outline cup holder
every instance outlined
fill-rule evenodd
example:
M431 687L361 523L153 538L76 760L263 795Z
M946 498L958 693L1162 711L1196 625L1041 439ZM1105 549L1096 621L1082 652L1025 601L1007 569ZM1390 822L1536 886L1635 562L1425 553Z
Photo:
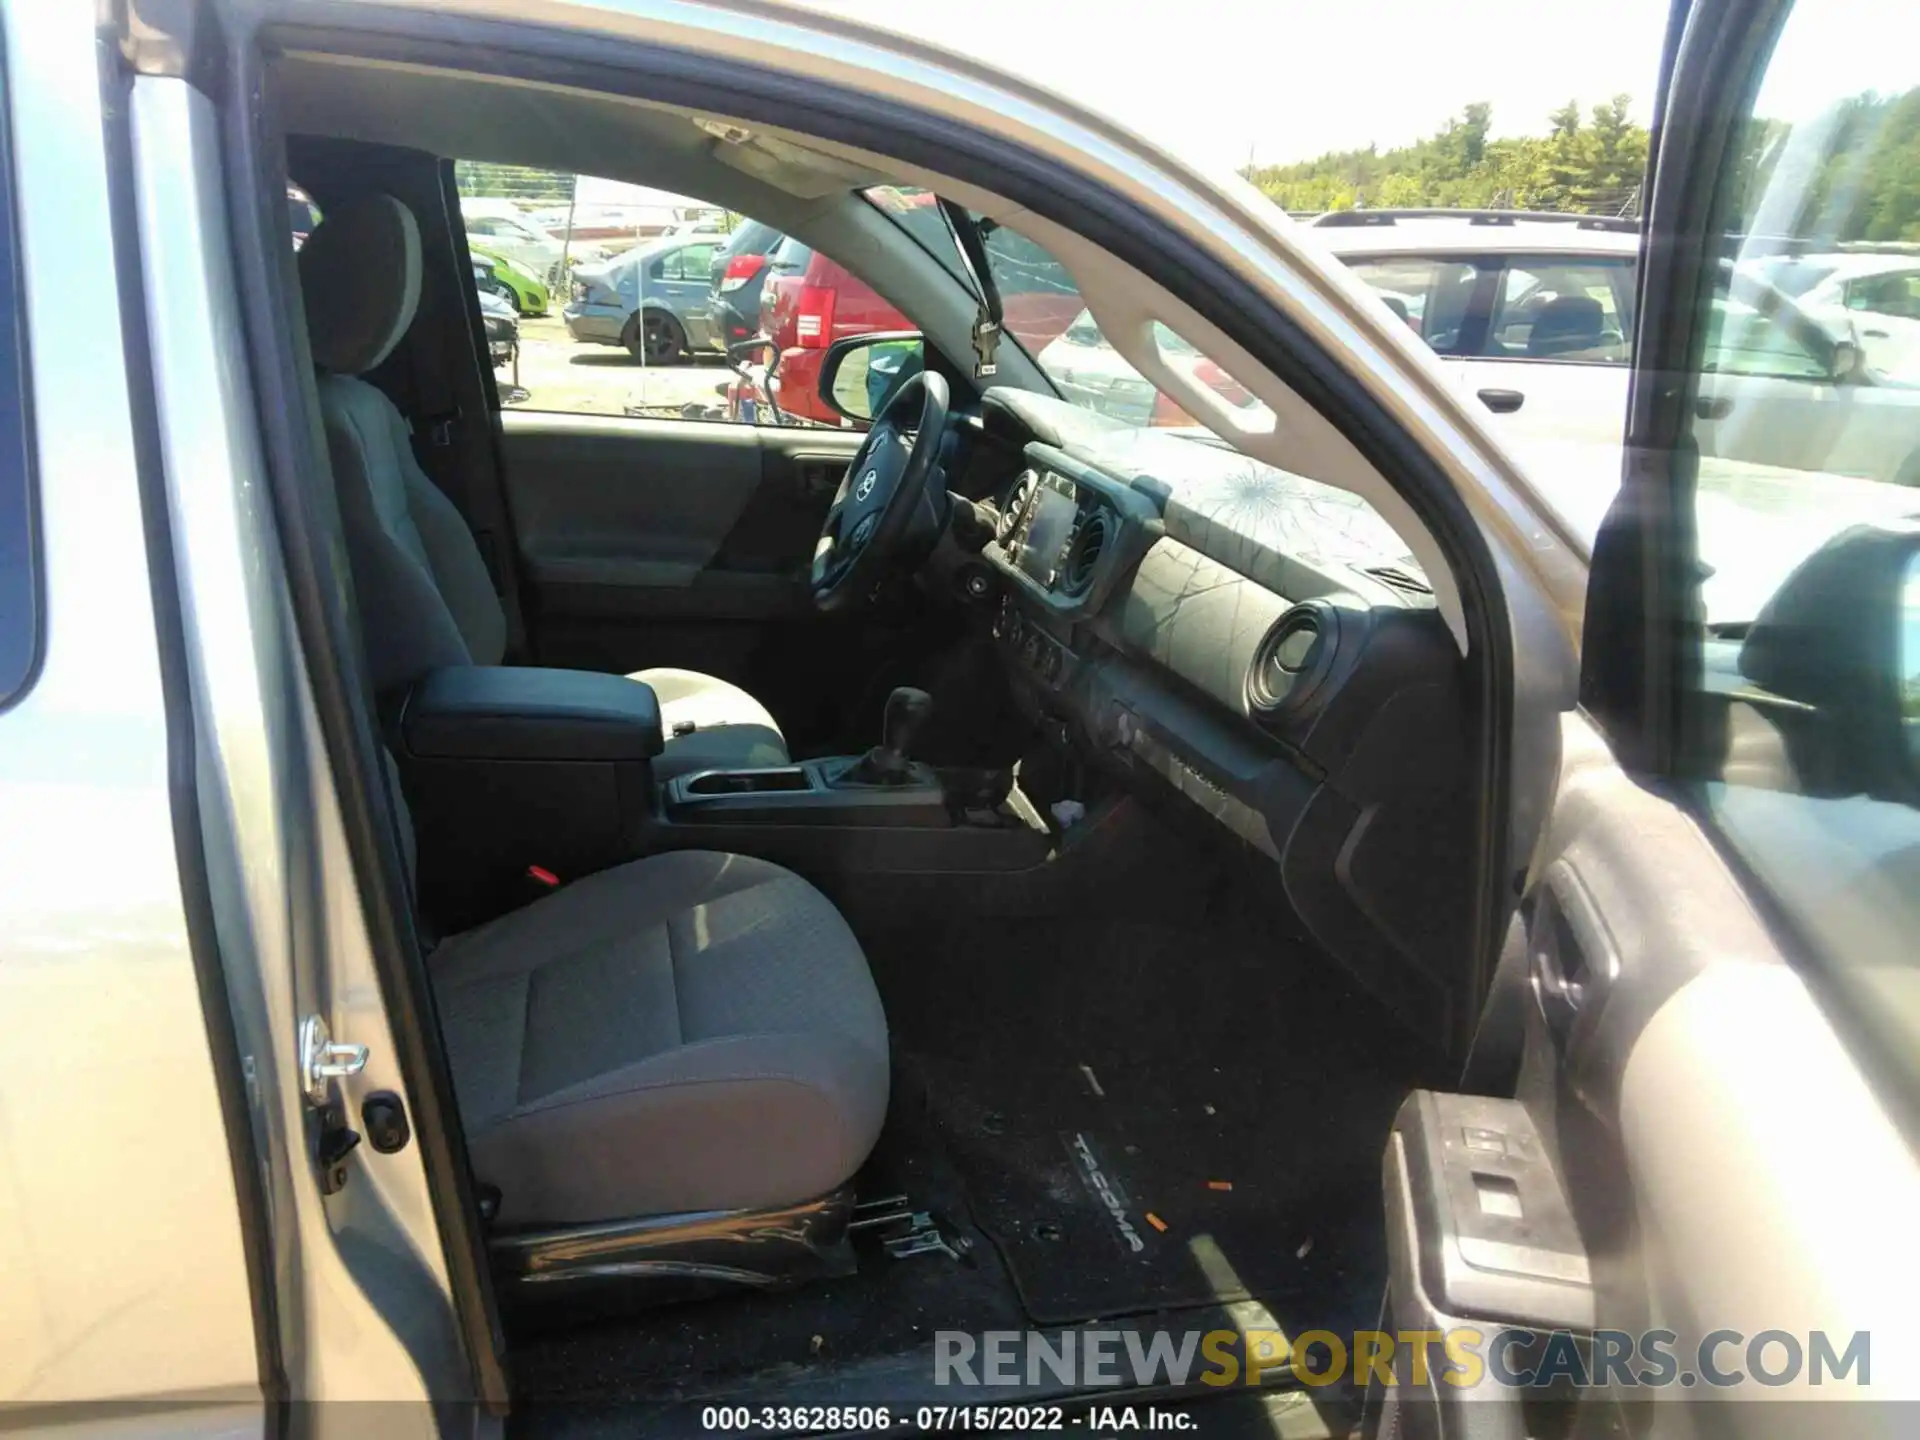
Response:
M806 772L801 766L746 770L705 772L689 778L684 784L688 795L719 795L806 791L811 787Z

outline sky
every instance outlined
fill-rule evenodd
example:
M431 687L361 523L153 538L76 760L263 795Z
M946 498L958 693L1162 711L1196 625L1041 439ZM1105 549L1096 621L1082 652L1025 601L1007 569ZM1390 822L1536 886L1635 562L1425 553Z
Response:
M1373 142L1385 149L1429 135L1469 102L1491 102L1495 135L1544 134L1549 112L1577 99L1585 110L1622 92L1633 96L1635 119L1648 120L1669 0L937 0L796 0L806 5L919 36L1040 82L1161 142L1186 160L1216 167L1284 163Z
M1670 0L789 0L919 36L1036 80L1146 134L1190 162L1217 168L1292 162L1371 143L1386 149L1430 135L1472 101L1490 102L1495 136L1544 134L1550 112L1575 99L1584 112L1622 92L1633 97L1633 117L1644 125L1650 118ZM1896 92L1920 83L1920 0L1799 0L1761 100L1763 114L1797 120L1841 97L1870 89Z

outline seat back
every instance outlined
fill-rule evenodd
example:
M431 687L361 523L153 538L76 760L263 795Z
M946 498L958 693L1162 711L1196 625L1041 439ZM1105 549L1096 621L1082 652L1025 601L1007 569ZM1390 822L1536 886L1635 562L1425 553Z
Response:
M417 308L421 270L419 234L411 211L392 197L375 193L330 207L299 253L299 268L323 418L372 681L381 693L408 685L429 669L449 665L499 663L505 654L505 615L470 531L456 507L425 475L413 454L407 421L383 392L360 377L380 364L405 334Z
M1597 348L1604 342L1604 309L1598 301L1586 296L1561 295L1544 305L1534 319L1528 338L1527 353L1531 358L1544 358Z

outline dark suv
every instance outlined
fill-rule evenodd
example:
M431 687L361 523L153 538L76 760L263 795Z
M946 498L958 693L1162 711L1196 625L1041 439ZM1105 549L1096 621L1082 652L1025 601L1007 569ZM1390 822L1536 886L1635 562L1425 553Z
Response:
M768 272L768 257L785 237L770 225L746 219L714 254L711 264L711 296L708 307L709 329L713 343L722 349L753 336L757 330L761 290Z

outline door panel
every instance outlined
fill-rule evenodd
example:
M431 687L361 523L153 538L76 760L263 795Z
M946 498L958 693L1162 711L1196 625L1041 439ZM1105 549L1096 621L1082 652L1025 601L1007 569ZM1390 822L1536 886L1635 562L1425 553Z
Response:
M1764 1400L1907 1400L1920 1396L1920 1372L1904 1363L1920 1339L1911 1304L1911 1266L1890 1259L1920 1197L1920 1165L1887 1099L1750 901L1745 884L1682 805L1626 773L1589 721L1571 714L1563 725L1563 771L1551 829L1505 970L1521 1058L1509 1101L1416 1094L1397 1121L1386 1164L1391 1273L1387 1327L1399 1336L1469 1326L1489 1338L1509 1325L1524 1337L1562 1328L1580 1336L1591 1366L1595 1332L1673 1332L1660 1342L1676 1364L1667 1384L1637 1351L1624 1370L1640 1383L1596 1383L1579 1390L1566 1433L1638 1433L1650 1420L1621 1421L1621 1407L1659 1404L1651 1434L1781 1435L1898 1433L1898 1415L1829 1410L1831 1421ZM1372 1434L1525 1436L1517 1401L1546 1397L1494 1381L1491 1370L1422 1387L1405 1353L1397 1385L1370 1395ZM1809 1357L1818 1332L1842 1355L1856 1332L1869 1331L1871 1388L1830 1370L1816 1389L1807 1363L1785 1384L1719 1386L1705 1378L1703 1350L1721 1373L1748 1370L1751 1337L1786 1331ZM1508 1355L1508 1369L1527 1373L1548 1352L1529 1340ZM1436 1343L1429 1375L1445 1374ZM1778 1341L1763 1363L1782 1366ZM1708 1347L1720 1330L1740 1336Z
M527 576L535 587L586 584L628 588L684 589L709 565L761 486L762 452L756 429L719 423L631 420L598 416L503 412L508 490Z
M1627 371L1621 366L1534 360L1448 359L1442 362L1460 376L1462 384L1492 410L1497 403L1513 408L1495 411L1502 431L1523 440L1617 446L1624 440Z
M902 636L879 616L824 620L812 608L805 577L825 511L862 438L857 432L508 411L501 414L508 493L520 549L530 649L535 663L627 673L656 665L698 669L745 686L770 707L796 745L837 746L866 734L850 713L865 703L870 677Z

